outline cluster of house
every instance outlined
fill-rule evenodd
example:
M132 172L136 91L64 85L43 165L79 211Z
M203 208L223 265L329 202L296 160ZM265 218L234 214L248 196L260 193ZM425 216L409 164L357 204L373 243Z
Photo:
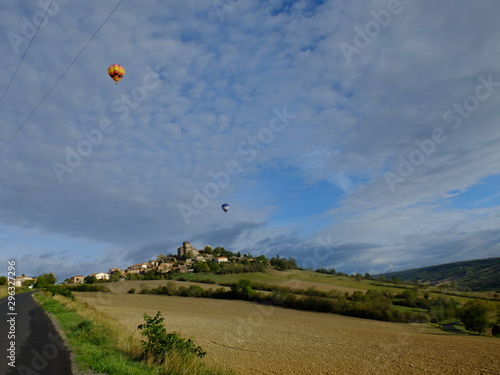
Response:
M215 257L211 254L207 254L204 250L197 250L188 242L183 242L183 245L177 249L177 254L179 258L185 259L185 261L180 263L176 257L166 257L162 259L150 260L147 262L131 265L127 269L113 268L109 269L109 272L93 273L87 276L93 276L98 280L109 280L112 275L118 274L121 280L122 279L126 278L127 274L143 274L149 271L153 270L159 273L168 273L172 272L181 273L193 272L192 265L196 262L203 262L212 261L219 264L225 262L229 262L228 258L223 256ZM72 283L83 283L85 279L85 275L78 275L70 278Z
M32 283L30 284L34 284L37 280L37 278L34 278L28 277L23 274L22 276L16 276L14 279L14 286L19 287L23 286L23 283L26 281L31 281Z

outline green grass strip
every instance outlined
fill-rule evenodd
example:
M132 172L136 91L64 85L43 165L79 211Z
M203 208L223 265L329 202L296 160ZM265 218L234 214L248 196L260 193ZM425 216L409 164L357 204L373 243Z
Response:
M6 285L0 285L0 299L8 296L9 295L8 290L8 286ZM34 291L28 287L16 287L15 290L16 290L15 294L26 293L24 292L29 292Z
M75 308L70 308L45 293L40 292L34 294L35 298L42 307L55 318L66 335L69 347L75 356L75 361L78 367L83 370L89 370L110 375L147 375L151 374L160 375L235 375L230 371L209 368L204 363L180 356L176 362L171 364L172 368L166 368L162 366L148 365L119 349L116 344L116 339L113 334L113 329L103 324L99 324L80 315Z
M7 286L0 286L0 298L3 298L8 296L8 291Z
M153 368L131 359L124 353L113 346L113 338L106 327L97 325L79 315L76 310L68 308L48 295L41 293L35 293L35 298L43 308L55 318L59 323L61 328L66 334L69 346L71 350L75 355L77 365L82 369L90 369L94 371L111 375L140 375L159 374L158 369Z

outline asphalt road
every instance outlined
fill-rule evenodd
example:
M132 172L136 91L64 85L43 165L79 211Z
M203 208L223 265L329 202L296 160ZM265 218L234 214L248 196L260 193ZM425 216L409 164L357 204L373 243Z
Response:
M5 298L0 300L0 375L72 375L71 364L69 353L58 333L44 311L33 299L30 292L15 295L15 306ZM9 308L15 308L16 315L8 315L13 313Z

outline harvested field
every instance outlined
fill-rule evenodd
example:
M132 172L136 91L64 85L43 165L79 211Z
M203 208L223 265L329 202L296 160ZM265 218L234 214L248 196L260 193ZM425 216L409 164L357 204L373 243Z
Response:
M186 337L195 337L197 343L207 351L206 361L235 370L242 374L285 374L289 375L348 374L500 374L500 338L450 335L427 325L399 324L345 317L332 314L298 311L248 302L146 295L75 293L78 298L120 322L130 329L130 334L140 337L136 326L143 323L142 314L154 315L161 310L168 331L176 331Z

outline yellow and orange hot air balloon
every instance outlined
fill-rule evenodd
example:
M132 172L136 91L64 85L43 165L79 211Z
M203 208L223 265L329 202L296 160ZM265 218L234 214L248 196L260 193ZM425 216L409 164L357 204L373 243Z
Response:
M122 79L125 74L125 69L120 65L115 64L109 66L108 71L109 76L118 84L118 82Z

